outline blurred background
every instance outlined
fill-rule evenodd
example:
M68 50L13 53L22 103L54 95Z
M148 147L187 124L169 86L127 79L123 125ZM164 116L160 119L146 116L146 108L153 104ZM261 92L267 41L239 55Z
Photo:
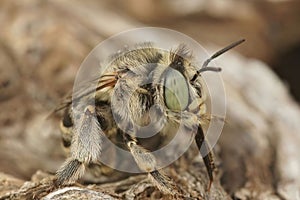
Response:
M300 100L300 0L191 0L187 1L177 0L106 0L102 1L90 0L85 1L75 0L71 1L63 0L0 0L0 101L0 171L24 180L29 180L34 173L40 169L50 172L54 172L64 159L60 144L60 134L58 126L59 117L53 116L47 118L51 111L72 88L74 79L81 63L88 53L100 42L113 35L131 28L149 26L155 26L173 29L186 34L204 45L212 48L223 47L241 38L245 38L247 42L234 50L248 59L256 59L266 64L281 80L292 102ZM263 79L264 73L257 73L257 79ZM254 99L258 105L260 99ZM256 76L251 79L256 83ZM227 191L235 191L230 187ZM293 119L300 122L300 118Z

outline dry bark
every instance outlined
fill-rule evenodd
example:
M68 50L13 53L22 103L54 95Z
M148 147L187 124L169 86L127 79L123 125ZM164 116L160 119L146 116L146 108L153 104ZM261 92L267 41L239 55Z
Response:
M0 103L1 107L0 162L0 178L0 199L107 199L171 199L182 198L163 194L151 184L146 175L131 176L125 179L112 183L73 185L63 188L52 188L53 174L65 158L60 145L60 134L58 128L58 119L54 117L46 119L52 108L59 102L59 98L66 94L70 89L78 67L85 56L98 42L109 36L122 30L139 26L138 22L107 10L109 3L97 3L91 1L84 4L79 1L45 1L25 0L23 1L0 1L1 8L5 14L0 16L0 23L6 30L0 33L0 48L1 90ZM192 151L188 152L180 159L165 170L182 190L186 199L281 199L294 200L300 197L300 121L300 108L290 96L285 86L266 65L256 60L249 59L232 52L219 59L217 64L223 68L222 76L224 80L227 99L227 109L226 124L217 145L214 149L219 170L210 192L206 191L208 180L205 168L199 155ZM113 27L111 21L119 22Z

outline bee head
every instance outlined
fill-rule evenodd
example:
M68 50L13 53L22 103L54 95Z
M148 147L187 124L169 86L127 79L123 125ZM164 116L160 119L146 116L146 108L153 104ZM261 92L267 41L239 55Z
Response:
M189 93L189 87L187 81L188 81L184 76L186 68L187 62L185 58L189 58L191 56L188 50L184 45L180 45L175 52L171 52L170 57L171 63L167 69L164 73L164 96L166 106L170 109L174 111L181 111L185 110L188 106L190 98ZM221 68L215 67L209 67L208 64L214 59L245 41L246 40L242 39L229 45L226 47L218 51L205 61L200 69L196 71L196 72L190 81L192 84L202 72L208 71L212 71L217 72L221 71Z

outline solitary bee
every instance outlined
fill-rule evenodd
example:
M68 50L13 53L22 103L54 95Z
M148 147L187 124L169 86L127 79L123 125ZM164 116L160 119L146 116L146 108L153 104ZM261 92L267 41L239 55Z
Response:
M103 141L107 138L117 145L131 153L134 160L141 171L149 174L151 180L162 192L174 194L176 187L170 178L161 171L157 163L157 159L152 153L153 148L162 147L169 138L174 136L174 131L180 127L182 131L192 135L204 161L210 181L208 186L209 190L213 181L213 174L215 167L212 154L206 141L201 124L206 113L206 93L201 74L206 71L219 72L220 68L208 66L210 61L243 42L245 40L239 40L222 49L214 54L203 63L202 68L193 64L193 56L186 46L181 44L176 49L168 51L156 47L150 42L139 44L133 49L128 48L111 56L106 67L101 75L96 75L95 79L91 81L96 87L92 88L87 84L69 96L57 107L56 111L63 110L64 114L61 123L63 146L70 150L69 157L57 172L55 184L59 186L75 181L82 177L86 168L100 172L96 175L107 174L109 170L102 170L107 168L100 161L101 153L108 153L106 146ZM140 137L146 134L141 127L148 125L151 121L155 121L153 128L157 134L148 138ZM113 157L113 153L109 153L108 157Z

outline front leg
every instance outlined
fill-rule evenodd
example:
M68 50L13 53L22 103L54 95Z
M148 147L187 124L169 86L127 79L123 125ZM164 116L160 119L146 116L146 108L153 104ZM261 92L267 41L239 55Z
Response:
M102 142L102 138L104 134L97 119L94 105L93 107L90 105L85 108L84 112L78 121L74 123L74 128L72 129L73 135L71 145L71 155L57 172L56 174L57 178L55 181L55 185L59 186L67 183L74 182L80 178L84 173L86 165L90 163L94 163L98 161L102 150L101 146Z
M143 171L148 173L151 180L162 192L173 195L179 194L179 192L177 188L170 178L157 169L157 165L155 157L148 151L139 145L138 145L136 140L132 139L130 136L126 135L125 137L124 135L124 140L132 155L139 168Z
M197 132L195 136L195 140L198 148L205 164L209 177L210 181L207 190L210 191L211 185L213 181L213 172L215 168L215 164L214 164L212 152L210 150L209 145L205 139L204 133L202 128L200 124L197 131Z

